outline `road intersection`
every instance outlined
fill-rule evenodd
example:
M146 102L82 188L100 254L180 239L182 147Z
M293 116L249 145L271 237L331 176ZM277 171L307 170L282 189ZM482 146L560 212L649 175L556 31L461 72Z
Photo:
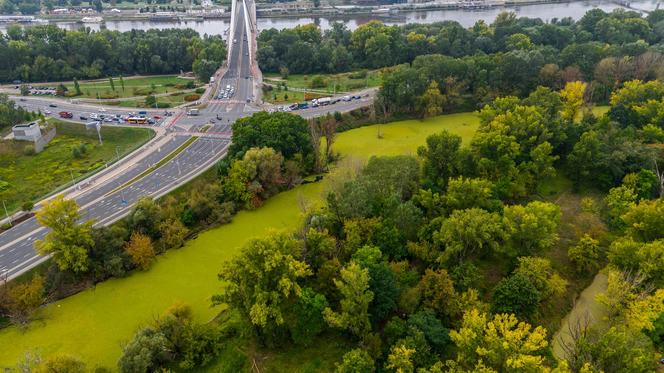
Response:
M239 118L247 116L264 109L259 103L258 88L262 83L260 70L252 58L255 54L255 8L250 0L243 0L248 3L245 11L244 5L234 7L235 28L229 34L229 61L215 75L216 80L201 98L199 115L188 116L185 109L176 109L171 116L164 117L151 127L155 130L156 136L141 148L91 177L63 191L66 198L72 198L79 204L83 219L95 221L98 226L112 223L127 215L136 201L145 196L156 198L164 195L194 178L211 167L224 157L230 144L232 123ZM35 218L30 218L0 234L0 277L11 279L32 268L48 258L37 254L34 248L34 242L44 237L48 230L39 225ZM140 109L126 109L109 106L105 107L44 98L16 97L17 104L34 111L49 108L52 112L69 111L74 114L73 121L86 122L79 118L93 112L103 111L107 115L124 115ZM298 111L299 115L308 118L319 116L335 111L348 111L371 104L372 97L369 93L360 100ZM235 89L231 98L219 99L220 93L229 86ZM148 116L163 115L164 109L146 109Z

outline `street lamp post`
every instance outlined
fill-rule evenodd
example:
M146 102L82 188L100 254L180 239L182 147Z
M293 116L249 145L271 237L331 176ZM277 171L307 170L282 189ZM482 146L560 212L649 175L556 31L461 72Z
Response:
M9 225L12 226L12 220L8 213L5 203L4 199L2 202L5 213L7 218L9 222Z
M119 152L119 148L117 145L115 148L117 159L118 163L120 160Z
M100 145L104 145L103 144L101 133L101 122L99 122L96 126L96 127L98 134L99 141Z
M75 180L73 174L73 172L70 168L70 174L72 181L72 186L76 185ZM77 185L77 189L80 189L79 185L78 187Z

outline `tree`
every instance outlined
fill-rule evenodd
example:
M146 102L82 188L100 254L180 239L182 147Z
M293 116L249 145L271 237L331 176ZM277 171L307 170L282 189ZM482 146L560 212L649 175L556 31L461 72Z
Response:
M568 249L568 257L574 264L579 273L590 273L599 266L599 256L600 252L599 241L586 234L584 234L576 245Z
M433 79L426 90L419 98L421 109L421 116L426 118L439 115L442 113L445 102L445 98L440 91L438 83Z
M435 186L440 190L445 190L449 178L457 176L459 172L460 164L460 158L459 151L461 143L461 137L450 133L445 130L440 133L428 136L426 140L426 146L419 147L417 153L419 157L423 159L423 172L425 180L425 185Z
M578 81L568 82L560 93L564 103L561 113L561 118L568 121L573 122L582 106L584 105L584 95L587 87L586 83Z
M162 250L166 250L172 248L177 248L181 247L184 243L189 230L179 219L168 219L159 224L159 231L161 236L160 241L162 245Z
M123 77L123 75L120 75L119 80L120 78L120 80L121 87L124 93L125 90L125 85Z
M296 344L306 346L310 344L314 337L320 333L325 329L326 325L323 315L324 310L328 307L328 303L324 295L317 293L310 288L304 288L296 302L288 320L291 336Z
M305 160L312 156L313 149L308 126L306 120L299 116L288 113L276 113L258 112L249 117L239 119L233 125L233 135L232 144L228 152L230 157L237 159L242 157L246 151L252 148L269 147L282 154L285 159L293 159L297 153Z
M493 300L493 309L494 313L500 313L513 314L520 318L528 318L533 316L539 305L542 298L541 294L531 282L529 278L521 274L515 273L509 277L505 278L498 283L494 289Z
M566 280L561 277L553 268L549 259L537 257L520 257L518 260L518 265L514 272L516 274L522 275L527 278L530 282L540 293L542 300L554 296L560 296L564 294L568 284Z
M337 363L335 373L355 373L362 372L373 373L375 370L374 362L368 352L360 348L356 348L344 354L343 358L341 363Z
M445 207L450 210L460 210L472 208L480 208L489 211L494 211L499 209L502 204L500 200L494 197L494 184L487 180L479 178L469 178L460 177L450 179L447 192L444 198Z
M82 91L81 90L80 85L77 78L75 76L74 78L74 87L76 96L78 96L82 95Z
M628 210L622 217L627 227L627 233L636 240L644 242L651 241L664 238L664 199L659 199L650 201L646 200L642 201L637 205L631 206Z
M54 199L44 202L42 207L36 214L37 221L42 225L50 229L43 240L39 240L35 244L38 251L41 255L52 255L55 262L62 271L70 270L74 272L85 272L88 268L88 249L93 243L91 234L92 220L78 225L80 217L77 203L73 200L66 200L63 195L58 195Z
M32 318L34 314L44 301L44 282L41 276L35 275L29 282L14 284L5 284L5 288L0 291L0 300L5 299L5 303L0 308L0 312L5 307L8 315L11 320L16 323L21 324L27 323ZM6 296L3 296L3 290L6 292Z
M87 371L85 363L77 358L67 355L53 355L48 358L39 365L35 371L37 373L84 373Z
M28 96L30 92L29 86L24 84L20 86L20 92L21 96Z
M503 213L503 220L506 232L509 238L509 244L501 248L505 250L511 256L534 254L552 246L558 239L557 231L561 215L560 208L556 205L552 203L533 201L524 206L520 205L505 206Z
M443 255L446 260L454 259L459 260L475 254L482 256L487 255L499 249L505 237L505 230L500 215L477 208L453 211L449 218L444 221L439 232L434 233L434 241L442 245L445 249Z
M336 312L329 308L324 309L324 315L325 319L331 326L343 329L347 329L353 334L358 337L362 337L370 331L371 325L369 319L369 305L373 299L374 295L369 289L369 274L367 269L361 267L356 261L351 261L349 265L344 268L340 271L341 280L334 279L334 284L341 294L340 311Z
M144 328L139 331L128 344L124 346L122 355L118 362L118 367L120 371L124 373L147 372L153 371L164 365L172 360L171 353L168 348L169 342L162 332L149 328Z
M420 292L424 306L434 311L439 315L445 315L449 316L451 311L450 306L454 299L455 295L454 285L446 270L442 269L437 270L427 269L421 279L417 286Z
M414 368L411 356L415 353L415 349L409 348L403 345L395 346L391 348L385 368L391 371L398 373L414 373Z
M271 148L252 148L247 150L242 159L233 161L226 177L222 182L222 189L227 200L233 201L248 208L255 208L260 206L264 200L277 193L284 182L281 170L283 162L283 156Z
M112 77L109 77L109 83L112 91L115 92L115 86L114 81Z
M155 252L150 237L139 232L133 232L125 248L126 253L131 257L133 263L141 270L147 270L153 262L155 258Z
M286 306L300 297L301 289L298 280L311 274L309 266L300 259L301 253L301 243L289 235L284 233L270 232L267 237L260 239L252 239L244 246L240 255L233 260L225 264L219 274L219 279L226 283L222 294L214 296L213 300L215 304L227 303L240 310L259 331L276 327L285 323Z
M161 209L157 203L152 199L148 197L142 197L137 202L127 220L129 226L133 230L147 235L154 239L158 238L159 232L158 228L163 218Z
M544 364L544 356L548 343L546 337L546 330L539 326L533 329L528 323L520 322L514 315L502 314L495 315L490 320L486 313L481 313L475 309L471 309L464 314L461 329L450 331L450 336L458 348L456 362L465 369L482 368L489 368L498 371L536 371Z

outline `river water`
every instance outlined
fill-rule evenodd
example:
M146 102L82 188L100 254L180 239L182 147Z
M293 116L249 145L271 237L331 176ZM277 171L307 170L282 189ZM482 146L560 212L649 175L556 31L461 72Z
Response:
M363 24L372 20L381 20L387 24L422 23L430 23L448 20L455 20L465 27L471 27L478 19L491 23L500 12L507 10L516 12L518 16L534 18L538 17L546 21L556 18L570 17L577 20L584 15L587 10L598 8L607 11L624 7L608 0L593 0L562 3L527 5L516 7L501 7L479 10L436 10L417 12L401 12L395 17L384 18L380 16L364 15L346 19L314 18L310 17L294 18L258 18L258 30L273 28L282 29L305 24L315 23L324 30L329 28L332 23L336 21L345 22L348 28L352 30ZM129 20L107 21L105 25L106 29L122 31L175 28L192 28L201 34L220 35L229 27L229 19L216 19L200 21L153 22L145 20L135 21ZM631 2L631 7L643 10L651 10L656 8L659 0L637 0ZM74 23L56 23L61 27L72 30L80 28L82 24ZM93 30L99 30L102 26L98 24L85 24ZM4 31L5 25L0 25L0 31Z

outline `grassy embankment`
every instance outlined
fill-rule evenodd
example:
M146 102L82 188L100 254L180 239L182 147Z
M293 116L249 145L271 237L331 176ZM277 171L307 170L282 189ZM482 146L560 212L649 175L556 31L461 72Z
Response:
M96 130L86 130L84 125L53 120L57 126L57 135L40 154L29 155L25 153L25 147L30 143L22 141L0 141L0 179L10 184L0 192L0 199L4 200L9 210L13 210L26 201L35 201L55 190L71 182L72 176L76 178L94 171L116 160L116 146L121 156L135 149L153 136L153 131L146 129L103 126L102 130L103 146L99 144ZM73 150L84 145L86 150L77 157Z
M325 182L304 185L274 197L258 210L240 212L231 223L202 233L195 239L188 242L182 249L169 251L158 259L154 266L147 272L137 272L126 278L108 280L89 290L45 307L41 313L42 319L32 323L25 331L12 327L0 331L0 366L14 365L27 351L38 351L44 356L57 352L64 352L80 356L92 366L114 367L121 352L121 343L129 339L138 326L147 324L177 300L191 305L197 320L208 320L221 311L220 307L210 308L209 297L221 288L216 276L222 262L232 257L249 238L262 234L267 228L292 229L299 224L301 216L298 206L301 200L319 201ZM362 158L384 154L411 154L416 147L422 144L428 135L445 129L461 134L468 141L479 121L474 114L454 114L435 118L422 122L414 120L382 125L382 139L375 137L376 127L366 127L342 133L338 137L336 149L345 156ZM329 358L319 362L322 369L338 359L339 354L329 352ZM285 356L305 356L307 350L296 350ZM282 355L265 363L286 364ZM289 365L295 364L298 360L292 360Z
M367 71L366 74L357 72L353 73L327 74L314 75L294 74L289 75L287 79L283 79L279 74L269 73L264 75L264 83L272 85L274 88L270 91L264 93L264 99L268 102L279 104L280 103L304 101L304 93L302 90L306 89L309 97L319 97L346 92L361 90L367 88L380 86L382 80L380 72L377 70L372 71ZM283 83L288 87L287 91L280 87ZM314 84L316 81L323 84Z

